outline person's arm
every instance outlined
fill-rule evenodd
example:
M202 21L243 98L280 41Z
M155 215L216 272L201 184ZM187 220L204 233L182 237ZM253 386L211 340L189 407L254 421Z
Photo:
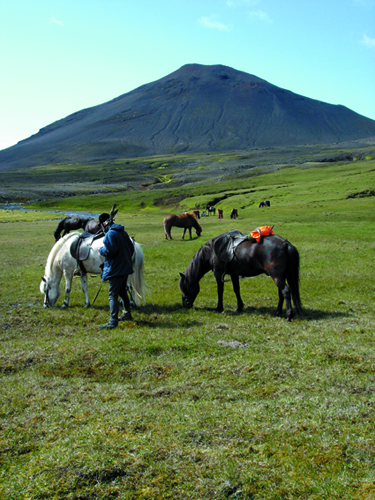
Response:
M99 253L104 257L115 257L118 252L118 246L115 237L109 237L109 233L108 232L105 238L104 237L103 245L100 249L99 247Z

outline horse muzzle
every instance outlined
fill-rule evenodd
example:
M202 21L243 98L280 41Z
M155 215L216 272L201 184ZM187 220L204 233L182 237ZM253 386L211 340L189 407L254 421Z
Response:
M193 307L193 301L187 297L183 295L182 298L182 303L184 308L189 309Z

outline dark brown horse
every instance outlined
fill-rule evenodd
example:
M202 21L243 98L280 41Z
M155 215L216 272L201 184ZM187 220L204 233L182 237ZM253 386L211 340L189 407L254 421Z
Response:
M95 234L99 231L104 229L103 223L112 217L117 214L118 210L114 212L115 204L110 214L106 213L101 214L98 221L94 219L76 216L77 217L69 216L61 220L58 225L54 233L56 243L61 237L61 232L63 231L62 237L64 236L73 230L82 229L87 232L91 234Z
M86 226L90 223L95 223L95 226L98 226L99 223L93 219L80 217L76 217L68 216L61 220L55 230L54 235L55 241L57 241L63 236L64 236L73 230L82 229L88 232ZM62 230L63 234L61 235Z
M168 216L164 218L163 222L165 231L165 238L168 239L168 237L172 239L171 233L171 229L173 226L181 228L184 228L182 239L184 239L185 234L187 229L189 230L190 239L192 239L191 229L194 228L198 237L202 233L202 229L194 215L190 213L187 213L180 216L173 214Z
M237 311L242 312L244 305L240 293L239 277L251 277L265 274L271 277L278 289L279 300L276 312L277 317L281 315L284 299L286 303L286 319L291 322L292 314L292 297L297 312L302 312L302 307L299 292L299 254L297 249L288 241L279 236L273 235L263 237L258 244L253 238L245 239L233 248L233 255L228 254L220 258L216 254L214 249L215 243L220 238L225 237L229 240L230 233L223 233L207 242L202 248L197 251L184 274L180 273L179 287L182 292L182 303L185 308L191 308L200 290L199 281L207 272L212 270L216 279L217 285L218 300L216 311L223 312L224 275L228 274L232 281L233 289L237 299Z
M238 216L238 210L235 208L233 208L230 215L230 219L236 219Z

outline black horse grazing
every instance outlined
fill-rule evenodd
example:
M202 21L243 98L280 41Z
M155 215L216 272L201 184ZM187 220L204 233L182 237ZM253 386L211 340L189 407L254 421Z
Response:
M259 208L264 207L270 207L270 202L269 200L265 200L265 201L260 202L259 206L258 206Z
M207 205L206 208L207 213L208 211L208 215L210 215L212 213L214 215L216 215L216 208L213 206Z
M242 312L244 305L240 295L239 277L251 277L265 274L271 277L278 289L279 300L276 312L277 317L281 315L284 299L286 303L286 319L291 322L292 314L291 296L297 312L302 312L302 307L299 292L299 254L297 249L288 241L279 236L273 235L263 237L258 244L254 239L245 237L241 240L232 238L231 234L241 235L238 230L230 233L224 233L208 241L202 248L197 251L184 274L180 273L179 287L182 292L182 303L185 308L191 308L200 290L199 281L208 271L212 270L217 282L218 303L216 311L223 312L224 275L228 274L232 281L233 289L237 299L237 311ZM217 246L222 242L228 242L229 246L217 255Z
M172 239L171 233L171 229L173 226L181 228L184 228L182 239L184 239L185 234L187 229L189 230L190 239L192 239L191 229L194 228L198 237L202 232L202 228L198 222L197 223L196 217L190 213L186 213L180 216L173 214L165 217L163 221L165 232L165 239Z
M62 237L64 236L73 230L82 229L87 232L94 234L103 229L103 223L110 218L110 214L105 213L100 216L101 220L98 221L92 218L76 217L69 216L61 220L58 225L54 233L55 241L58 241L61 237L61 232L63 231Z
M233 208L230 215L230 219L236 219L238 216L238 210L235 208Z

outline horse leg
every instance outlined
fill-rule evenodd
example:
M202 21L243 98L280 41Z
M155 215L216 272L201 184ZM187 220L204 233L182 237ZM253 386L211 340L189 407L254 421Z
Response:
M217 312L223 312L224 308L223 307L223 301L224 283L222 279L222 272L216 272L218 271L214 272L214 273L217 283L217 287L218 301L217 306L215 310Z
M279 287L278 290L278 295L279 299L276 311L276 316L280 317L282 313L283 304L284 302L284 297Z
M65 270L64 269L65 287L65 298L63 303L61 307L61 309L65 309L69 307L69 302L73 277L73 273L69 271Z
M190 241L192 238L192 229L190 226L189 229Z
M237 312L242 312L243 310L244 304L241 297L240 293L239 276L236 274L230 274L231 278L233 287L233 290L236 296L237 300Z
M84 307L90 307L90 301L88 291L88 284L87 273L81 275L81 282L82 290L85 296L85 303Z
M290 290L286 283L283 279L279 278L275 278L274 281L278 288L279 300L276 312L276 316L281 316L282 312L282 308L284 300L286 305L286 318L289 323L292 318L293 314L292 307Z

